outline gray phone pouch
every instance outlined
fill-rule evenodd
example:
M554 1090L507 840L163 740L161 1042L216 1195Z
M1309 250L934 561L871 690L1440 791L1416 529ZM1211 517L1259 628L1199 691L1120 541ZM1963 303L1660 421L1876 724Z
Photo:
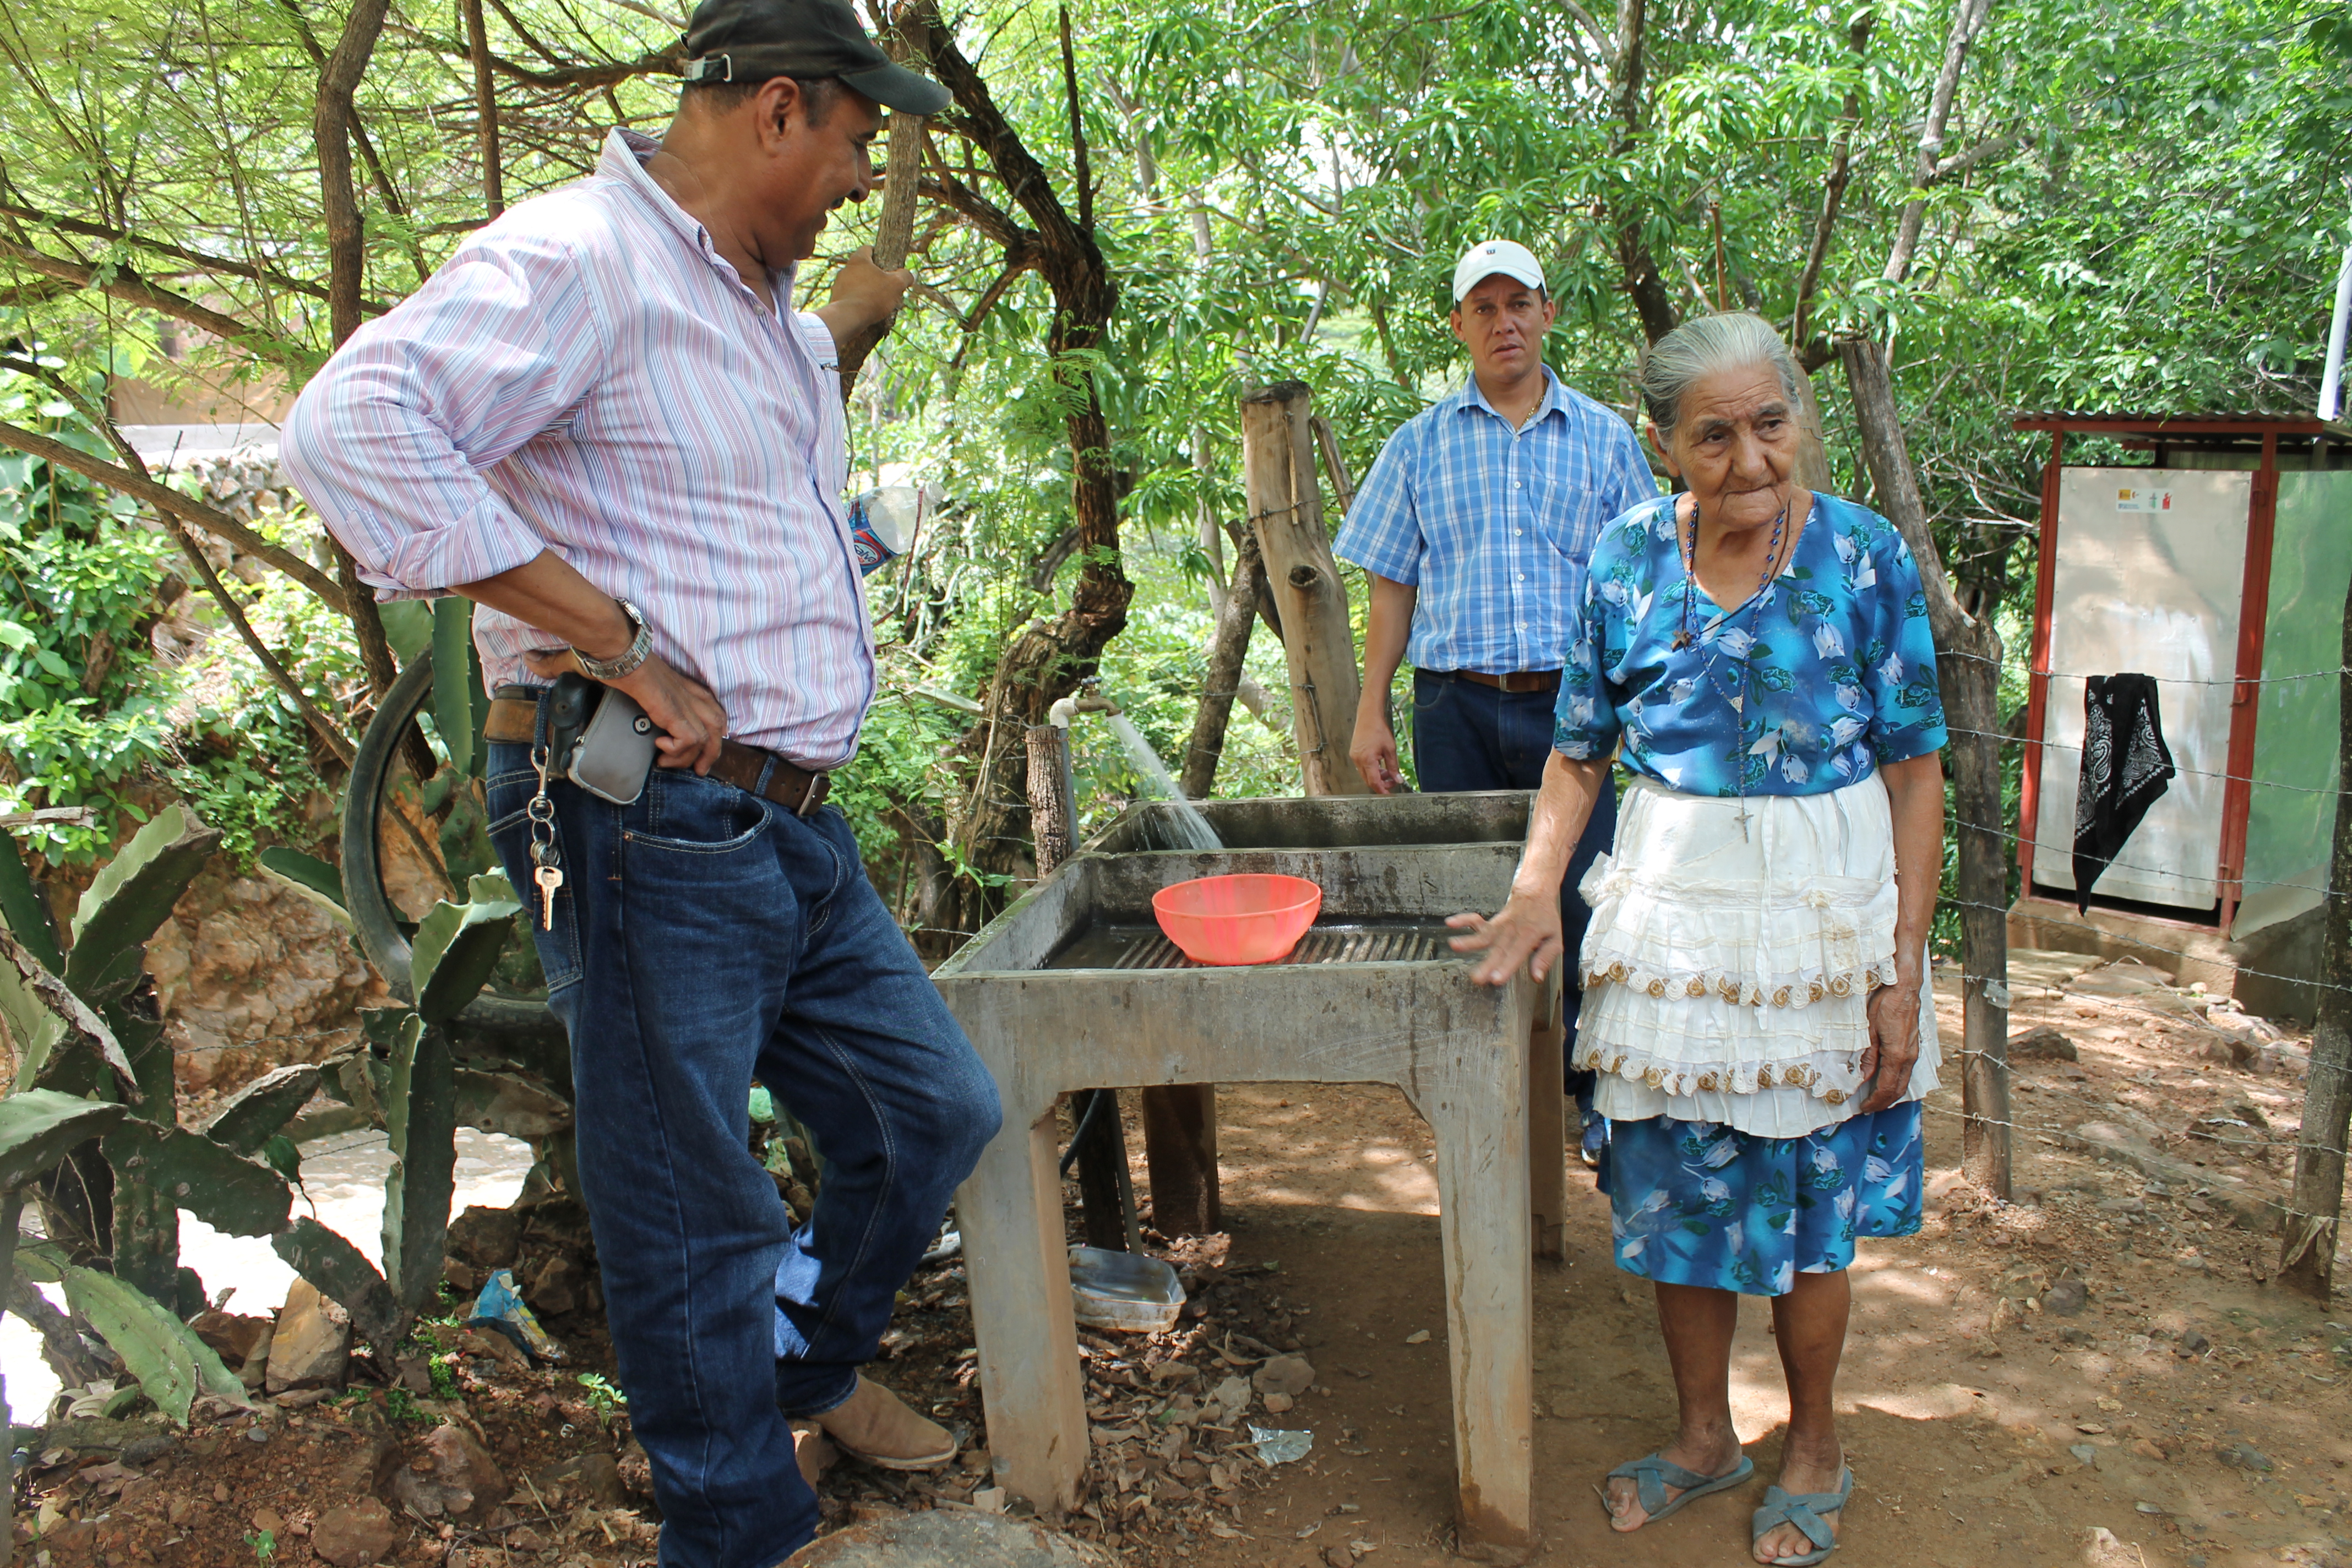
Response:
M617 805L630 805L639 798L656 759L656 741L659 732L636 701L615 689L606 687L571 752L565 771L571 781L595 796Z

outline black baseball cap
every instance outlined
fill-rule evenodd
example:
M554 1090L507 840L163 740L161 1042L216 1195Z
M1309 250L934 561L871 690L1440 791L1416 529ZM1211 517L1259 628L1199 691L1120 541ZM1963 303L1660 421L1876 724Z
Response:
M894 111L928 117L945 108L952 97L947 89L920 74L893 63L869 37L845 0L702 0L691 16L684 38L686 82L758 82L776 77L835 78Z

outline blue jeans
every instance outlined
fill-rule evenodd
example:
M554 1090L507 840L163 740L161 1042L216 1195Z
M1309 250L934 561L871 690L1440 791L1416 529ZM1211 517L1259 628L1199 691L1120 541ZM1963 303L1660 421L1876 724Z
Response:
M1552 749L1556 692L1509 693L1441 673L1415 670L1412 723L1413 754L1419 788L1427 793L1538 789ZM1562 995L1568 1060L1572 1061L1581 993L1576 963L1591 911L1576 889L1596 858L1612 846L1618 812L1613 773L1608 776L1571 859L1560 890L1566 963ZM1591 1071L1570 1068L1565 1088L1589 1109L1594 1079Z
M487 758L491 836L528 910L555 1013L571 1037L580 1178L594 1236L618 1370L665 1519L659 1560L666 1568L769 1568L814 1539L819 1507L796 1466L788 1417L825 1412L848 1397L950 1199L1000 1121L996 1088L867 879L848 823L829 807L803 818L716 779L656 769L635 805L615 807L563 781L550 784L563 872L551 929L541 929L524 807L537 788L527 745L498 743ZM796 1230L771 1177L749 1151L749 1093L755 1077L820 1142L824 1180L812 1220Z

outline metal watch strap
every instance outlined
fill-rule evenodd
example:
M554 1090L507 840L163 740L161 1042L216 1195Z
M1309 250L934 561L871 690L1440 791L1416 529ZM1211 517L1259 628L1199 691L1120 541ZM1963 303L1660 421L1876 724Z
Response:
M633 603L625 598L616 602L635 630L631 643L624 652L611 659L597 659L574 647L572 651L585 674L598 681L608 682L625 678L643 665L651 653L650 630L642 614Z

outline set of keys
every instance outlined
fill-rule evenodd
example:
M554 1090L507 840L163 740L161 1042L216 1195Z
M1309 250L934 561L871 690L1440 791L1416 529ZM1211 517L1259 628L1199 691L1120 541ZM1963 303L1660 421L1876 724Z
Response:
M551 750L542 744L534 748L531 761L539 779L537 793L525 807L531 826L530 858L533 864L532 879L540 897L542 931L551 931L555 895L566 879L554 836L554 805L546 789L551 765Z

